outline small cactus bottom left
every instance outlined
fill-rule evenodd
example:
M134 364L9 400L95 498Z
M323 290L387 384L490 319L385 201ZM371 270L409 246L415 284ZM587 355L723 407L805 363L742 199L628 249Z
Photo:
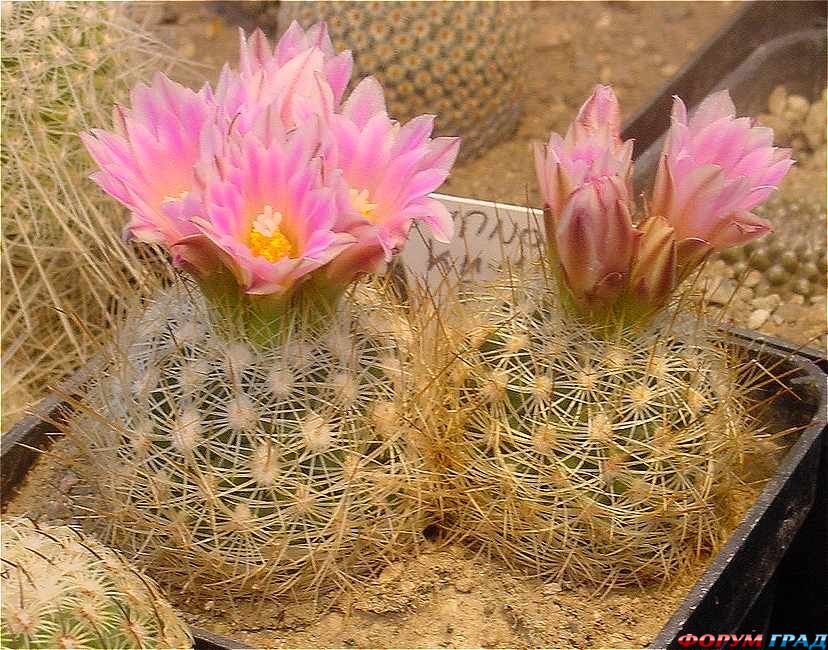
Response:
M2 615L0 619L0 648L192 648L192 638L187 626L164 597L153 581L134 568L111 549L69 527L38 526L23 517L2 521Z

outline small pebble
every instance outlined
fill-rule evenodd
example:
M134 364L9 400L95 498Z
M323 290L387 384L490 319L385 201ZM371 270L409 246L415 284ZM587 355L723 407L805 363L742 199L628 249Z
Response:
M743 284L743 286L750 288L754 287L759 284L762 279L762 275L759 271L755 270L751 270L747 275Z
M672 77L678 70L678 65L670 63L672 64L667 64L663 65L660 69L660 73L665 77Z
M780 296L774 293L763 297L755 298L752 302L752 306L757 309L765 309L772 312L781 304L782 300Z
M799 121L805 118L810 108L810 102L804 97L800 95L790 95L787 99L787 113L792 116L793 120Z
M470 579L466 578L462 578L457 580L454 584L456 591L460 593L469 593L473 590L474 586L474 582Z
M756 330L763 326L770 316L770 312L765 309L758 309L752 312L748 320L748 328Z
M79 479L73 472L70 471L65 473L58 486L59 491L65 494L69 492L74 485L78 483Z

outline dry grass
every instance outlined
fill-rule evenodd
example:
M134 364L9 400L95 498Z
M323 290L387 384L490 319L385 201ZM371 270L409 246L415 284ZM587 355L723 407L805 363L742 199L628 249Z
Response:
M60 3L18 2L4 6L2 26L3 51L2 58L2 180L3 202L2 253L3 429L22 415L26 406L44 395L47 389L87 359L103 335L131 302L156 290L165 267L154 263L156 252L125 245L120 237L126 213L88 180L91 164L78 136L79 131L107 124L113 103L127 100L129 87L155 69L174 65L174 59L138 25L130 21L119 8L97 3L74 2Z

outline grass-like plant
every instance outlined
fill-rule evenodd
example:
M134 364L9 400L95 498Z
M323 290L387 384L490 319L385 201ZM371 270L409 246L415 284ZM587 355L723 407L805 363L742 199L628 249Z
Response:
M113 202L90 190L87 178L92 169L77 133L106 118L114 102L152 66L171 61L163 46L125 15L123 8L88 2L15 2L4 5L2 24L2 181L3 203L2 253L3 427L20 417L25 406L86 359L133 295L149 293L159 267L146 264L147 251L130 250L120 241L125 215Z

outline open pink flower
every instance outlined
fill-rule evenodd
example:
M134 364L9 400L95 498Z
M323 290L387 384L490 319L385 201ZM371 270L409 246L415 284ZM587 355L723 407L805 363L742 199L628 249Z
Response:
M562 275L574 298L589 309L604 306L613 301L625 288L638 234L633 227L627 203L626 189L617 177L607 176L584 183L569 198L558 221L554 234L556 252Z
M305 31L294 21L273 49L262 31L257 29L249 38L240 29L240 64L238 73L226 66L221 73L216 92L216 99L226 124L231 124L237 132L243 134L255 128L265 131L271 128L283 130L305 122L312 116L327 116L338 106L352 73L352 57L350 51L335 53L325 23L316 24Z
M793 163L789 149L774 148L772 129L753 126L750 118L736 118L734 105L727 91L723 90L706 98L688 121L686 107L679 97L674 98L670 127L660 161L651 206L652 213L667 219L674 229L679 248L679 264L683 263L682 243L697 255L700 245L715 250L745 243L771 231L770 223L749 211L766 199L779 183Z
M131 210L131 219L125 228L125 234L140 241L161 243L170 248L183 237L195 232L195 228L184 216L194 180L194 165L200 154L199 140L202 129L211 114L209 88L196 93L158 73L150 87L139 83L131 93L131 109L117 107L115 111L115 132L95 129L80 136L100 169L91 176L103 189Z
M207 179L201 192L201 213L191 219L200 232L214 245L218 255L235 276L243 291L250 294L278 294L290 289L299 279L327 263L351 244L354 239L350 234L332 232L337 216L334 191L321 184L320 161L312 156L317 145L309 133L313 129L299 129L287 137L274 137L266 147L256 137L245 138L226 159L217 161L211 178ZM198 238L191 238L196 246Z
M629 189L632 166L633 140L622 142L620 138L620 109L616 96L609 86L597 85L590 97L582 106L575 120L570 126L564 138L553 132L545 146L538 144L533 146L536 172L547 214L552 223L547 223L548 231L552 231L570 196L580 185L602 177L614 177L618 179L617 186L625 192L619 198L629 204L631 193Z
M382 87L374 78L368 77L360 82L343 105L341 113L332 116L323 144L323 152L326 172L341 170L343 184L339 196L340 218L336 229L353 234L358 240L357 247L348 253L354 271L370 270L401 247L407 238L412 221L420 220L427 224L438 241L448 242L453 234L453 221L444 204L427 196L444 182L456 158L460 144L458 138L443 137L431 139L434 116L422 115L401 126L387 115Z

